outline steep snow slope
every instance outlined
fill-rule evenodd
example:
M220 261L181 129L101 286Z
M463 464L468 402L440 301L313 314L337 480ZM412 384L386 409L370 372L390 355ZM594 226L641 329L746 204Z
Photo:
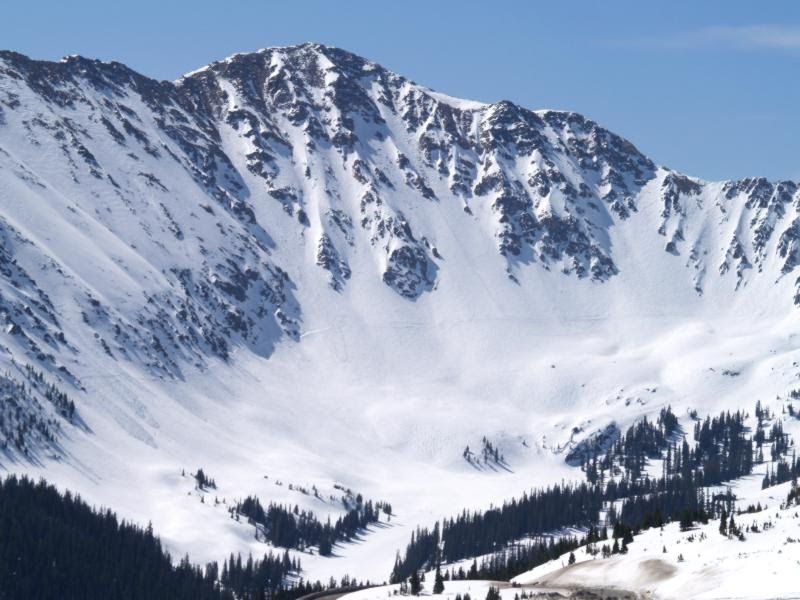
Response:
M40 401L41 418L61 419L56 441L6 446L3 468L33 471L156 528L176 554L189 550L195 560L218 559L232 550L263 552L250 526L230 520L225 505L248 494L299 504L323 516L342 512L334 482L393 505L396 515L356 543L339 546L334 558L301 557L311 578L347 573L384 579L412 527L467 507L481 507L576 472L563 463L565 447L614 420L623 425L670 402L675 410L743 408L784 395L796 384L799 340L796 308L800 197L795 183L757 179L710 184L657 166L626 141L576 113L530 111L506 101L486 106L441 95L340 49L305 45L234 56L172 82L155 82L121 65L71 57L59 63L38 62L10 52L0 53L0 306L4 323L1 358L11 380L24 381L27 363L76 402L76 418L61 418L59 405ZM484 436L501 448L509 467L477 469L462 459L464 447L478 448ZM180 474L200 467L217 480L220 506ZM316 485L327 501L296 491Z

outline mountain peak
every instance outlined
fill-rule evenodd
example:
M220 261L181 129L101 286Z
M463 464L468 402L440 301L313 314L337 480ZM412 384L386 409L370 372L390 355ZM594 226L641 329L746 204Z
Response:
M311 42L289 46L266 47L252 52L234 54L224 59L213 62L197 70L184 75L180 80L208 71L225 75L234 74L239 77L243 75L242 70L251 69L258 73L265 64L274 67L284 65L296 72L308 76L314 70L324 70L331 69L345 76L359 77L372 72L389 72L383 67L356 54L337 47Z

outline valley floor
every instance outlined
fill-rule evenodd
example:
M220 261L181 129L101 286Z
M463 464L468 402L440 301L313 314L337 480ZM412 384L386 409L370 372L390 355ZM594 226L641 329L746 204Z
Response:
M731 321L713 325L706 321L657 330L619 322L611 335L607 325L573 334L536 338L517 323L502 332L518 349L528 343L530 351L511 363L500 349L471 358L469 370L437 361L432 351L421 352L400 327L391 330L397 361L408 368L390 371L388 359L376 362L359 355L337 366L320 360L332 339L321 334L301 348L287 347L270 359L267 373L262 361L241 356L233 368L214 370L177 385L139 381L137 390L121 376L92 380L91 395L78 397L78 412L88 415L91 435L70 430L66 456L37 465L6 464L10 471L24 471L80 493L90 503L115 509L123 517L145 525L149 520L174 557L188 553L196 563L223 559L232 552L261 556L272 547L256 539L253 525L230 518L229 506L248 495L313 511L321 521L342 515L340 484L374 501L390 501L394 512L352 542L335 545L333 556L291 551L302 563L304 580L321 580L348 575L381 583L389 578L397 551L403 552L413 530L467 509L480 510L560 480L583 480L585 474L563 461L573 443L615 421L621 429L645 415L653 418L661 407L671 405L691 439L690 409L699 409L701 418L726 410L751 410L759 399L779 414L789 391L796 387L800 329L792 322L766 329ZM461 457L466 444L477 451L485 434L504 452L509 470L472 466ZM767 465L759 465L752 477L732 485L742 505L757 497ZM218 490L198 491L190 474L200 467L216 480ZM786 419L785 431L800 440L800 419ZM146 407L136 399L149 394L153 399ZM367 372L354 367L365 363L378 365ZM355 334L343 337L356 349ZM114 439L114 448L99 443ZM310 492L316 485L321 499Z

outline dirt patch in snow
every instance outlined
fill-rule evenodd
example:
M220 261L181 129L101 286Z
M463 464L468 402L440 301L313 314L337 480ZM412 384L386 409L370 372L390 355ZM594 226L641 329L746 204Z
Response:
M547 588L559 588L567 593L563 595L568 598L577 598L598 599L602 598L635 599L640 597L640 593L616 587L613 571L608 569L610 565L605 561L588 561L565 567L546 575L535 585ZM625 567L637 570L633 577L626 573L625 579L626 585L641 589L645 589L655 583L671 578L676 573L676 567L660 559L649 559Z
M673 565L663 560L657 559L650 559L641 562L638 566L640 573L640 577L644 577L651 582L660 581L671 578L676 572L677 568Z

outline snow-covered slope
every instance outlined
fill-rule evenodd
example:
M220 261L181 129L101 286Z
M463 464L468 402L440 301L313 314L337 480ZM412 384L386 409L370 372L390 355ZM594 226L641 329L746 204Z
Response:
M572 589L579 588L615 588L631 591L643 597L670 599L690 598L705 599L769 599L796 598L798 591L796 575L800 562L800 513L796 505L784 506L790 483L786 483L760 492L745 494L754 506L758 503L764 510L750 514L735 515L735 520L744 533L744 540L720 534L718 521L697 525L683 532L677 523L644 531L629 548L628 553L605 558L588 553L585 546L575 552L575 564L569 565L569 557L565 556L514 578L516 584Z
M301 505L323 516L342 511L334 483L391 503L396 515L356 544L341 545L333 558L302 557L310 577L348 573L384 579L412 527L467 507L481 507L559 478L579 476L564 463L563 449L613 420L623 424L670 403L675 410L745 408L787 393L796 383L800 326L795 309L800 251L798 184L755 179L711 184L658 166L628 142L576 113L528 110L507 101L489 105L452 99L339 49L305 45L233 56L170 83L153 81L120 64L70 57L59 63L38 62L11 52L0 53L0 351L9 386L42 379L25 403L39 420L59 423L49 441L41 432L4 448L3 468L33 471L156 528L177 555L189 550L195 560L217 559L232 551L264 551L249 525L232 521L224 505L248 494ZM504 453L506 468L473 465L462 458L465 447L479 448L484 436ZM219 506L180 475L200 467L217 480ZM74 418L65 417L63 395L46 394L48 382L76 404ZM322 499L297 489L322 489Z

